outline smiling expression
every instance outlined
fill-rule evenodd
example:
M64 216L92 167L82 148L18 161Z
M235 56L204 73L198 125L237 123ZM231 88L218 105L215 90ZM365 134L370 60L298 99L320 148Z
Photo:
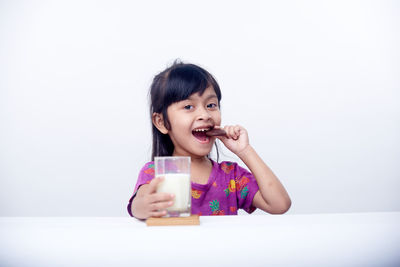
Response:
M170 129L168 133L174 145L174 151L173 155L197 157L202 157L209 154L215 141L215 137L209 137L205 135L205 132L221 124L221 116L216 93L212 87L208 87L201 96L199 93L192 94L189 98L172 104L168 107L167 112L170 124Z

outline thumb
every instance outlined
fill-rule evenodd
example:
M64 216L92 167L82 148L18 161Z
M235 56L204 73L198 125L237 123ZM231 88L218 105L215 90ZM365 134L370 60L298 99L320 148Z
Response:
M149 188L148 186L149 193L155 193L157 190L158 183L159 185L164 179L164 177L162 176L158 177L157 177L151 180L150 184L149 182Z
M227 139L228 141L228 139L229 138L224 135L218 135L220 136L215 136L215 137L224 143Z

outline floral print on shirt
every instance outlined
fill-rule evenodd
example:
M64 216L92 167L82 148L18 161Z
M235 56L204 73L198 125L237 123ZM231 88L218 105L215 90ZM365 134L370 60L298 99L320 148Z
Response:
M192 198L191 209L192 214L205 215L236 215L239 208L243 209L249 213L253 212L255 208L252 204L254 196L259 189L256 181L251 172L241 167L237 163L225 161L220 163L211 160L213 167L207 184L201 184L191 183L191 194ZM135 193L141 185L148 183L154 178L154 162L149 162L145 164L140 172L134 191ZM133 198L131 198L128 205L128 212L130 212L130 206Z

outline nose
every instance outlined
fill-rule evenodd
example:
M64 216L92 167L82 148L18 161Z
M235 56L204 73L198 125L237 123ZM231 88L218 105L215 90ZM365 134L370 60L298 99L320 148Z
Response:
M211 119L211 116L210 112L206 109L205 108L201 108L200 110L199 108L199 112L198 119L201 120L207 120Z

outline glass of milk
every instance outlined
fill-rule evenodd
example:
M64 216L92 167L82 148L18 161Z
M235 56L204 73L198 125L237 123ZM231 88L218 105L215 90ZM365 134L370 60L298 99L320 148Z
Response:
M191 212L191 193L190 170L190 157L174 157L155 157L155 177L164 177L164 181L159 184L157 188L157 192L164 192L176 195L172 207L167 208L167 217L181 217L190 216Z

